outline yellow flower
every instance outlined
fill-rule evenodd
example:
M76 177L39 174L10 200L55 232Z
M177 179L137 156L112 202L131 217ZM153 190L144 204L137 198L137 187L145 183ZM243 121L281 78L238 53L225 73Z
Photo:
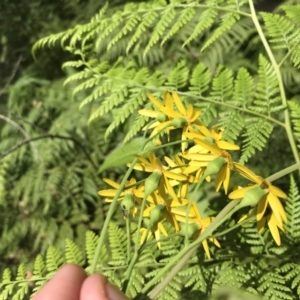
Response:
M199 181L199 177L197 177L190 174L195 172L200 168L193 166L189 166L185 164L185 162L176 155L173 160L166 156L164 158L171 169L172 167L172 172L174 172L178 174L182 174L186 176L186 180L184 181L180 181L180 185L177 193L178 197L184 198L187 196L189 184L191 183L195 183ZM170 184L178 185L178 181L174 181L175 182Z
M140 193L143 191L144 187L140 185L137 189L136 186L136 179L132 178L130 180L125 183L125 186L118 199L118 201L122 201L126 196L127 195L131 195L133 196L133 200L138 203L141 204L141 200L139 197ZM103 196L101 197L106 197L104 201L107 202L112 202L112 201L120 186L121 185L107 178L102 179L109 185L113 187L115 189L110 189L98 191L98 195ZM132 208L131 212L133 216L137 213L138 209L136 207ZM126 208L122 207L124 216L126 216L127 212L125 212Z
M198 167L201 175L206 177L211 175L216 174L215 187L218 192L222 185L223 185L226 194L227 194L230 180L230 175L233 168L234 163L232 160L231 156L228 152L217 147L216 145L210 144L204 141L201 141L201 144L209 149L210 153L199 154L195 153L187 153L182 156L190 160L191 160L189 164L194 167ZM214 171L210 171L211 167Z
M189 224L195 224L198 226L198 230L194 233L193 238L196 239L201 235L210 224L213 220L215 218L211 217L201 218L201 216L197 206L195 202L193 202L191 208L189 216ZM211 259L210 251L209 249L208 242L205 238L202 242L205 252L208 258ZM218 247L221 247L219 243L216 238L213 237L208 239ZM186 216L181 216L183 217L177 217L177 220L182 222L185 223L186 221Z
M201 133L198 132L194 130L189 131L191 132L184 133L187 138L193 139L196 144L195 146L191 147L191 149L189 149L189 153L196 153L198 152L203 153L207 153L212 151L216 151L216 147L222 150L238 150L241 148L240 147L236 145L223 140L222 139L223 134L224 130L223 129L219 129L217 126L213 126L211 131L210 131L206 128L201 128ZM209 147L209 145L211 145L214 147Z
M147 198L147 201L151 204L144 210L143 215L144 217L148 217L150 216L150 212L153 208L154 207L158 205L164 205L165 208L163 214L163 219L166 219L175 229L177 231L179 230L179 226L176 219L178 212L180 216L181 214L181 210L178 211L176 208L181 207L188 204L188 201L185 199L181 199L181 198L177 200L173 198L174 199L169 199L163 198L157 191L153 193Z
M151 152L149 152L148 155L149 160L137 155L138 158L141 163L139 163L135 164L134 169L146 172L150 172L152 173L154 172L161 173L161 179L159 188L159 192L161 196L165 199L167 198L166 193L168 194L174 199L178 200L177 196L173 188L168 179L168 178L173 179L179 181L184 181L188 178L185 175L176 173L173 171L169 171L167 167L164 167L159 159Z
M153 118L157 119L158 120L149 126L145 126L142 130L150 129L154 128L150 136L151 137L153 136L163 129L166 125L171 123L171 119L169 118L164 114L160 111L147 110L143 109L138 111L140 113L139 114ZM147 95L149 99L156 108L160 110L160 108L172 109L173 107L173 100L169 92L165 92L164 97L164 105L158 100L153 96L151 94L147 94ZM170 127L166 128L165 130L168 136L169 141L170 137L169 131L175 128L170 126Z
M246 167L240 164L235 164L236 170L244 177L248 179L256 184L243 188L238 189L229 194L229 199L243 199L245 192L258 187L259 185L262 189L266 190L266 194L260 199L257 206L256 217L258 224L258 228L261 229L267 221L273 237L277 244L280 245L280 239L277 227L283 230L283 222L287 222L287 217L281 202L279 198L287 199L287 195L282 191L278 188L263 178L255 174L250 170ZM265 214L268 208L270 208L271 214L267 213L267 217Z
M206 128L198 119L201 113L200 109L194 109L190 103L186 109L176 92L172 92L172 96L170 93L166 92L164 97L165 99L165 106L161 104L158 100L151 95L148 94L148 97L153 104L158 110L169 118L169 120L161 123L157 122L149 127L150 128L156 127L151 134L152 136L161 130L165 126L170 123L170 128L167 130L171 130L175 128L176 125L172 126L172 120L178 119L179 120L184 120L184 123L182 125L183 129L183 133L187 132L193 129L192 125L193 125L200 130L206 130ZM158 112L153 112L142 110L138 113L151 117L155 117L157 118L160 116ZM187 148L187 143L182 143L182 151ZM178 111L173 109L173 99L175 104ZM185 134L182 134L182 140L186 140Z

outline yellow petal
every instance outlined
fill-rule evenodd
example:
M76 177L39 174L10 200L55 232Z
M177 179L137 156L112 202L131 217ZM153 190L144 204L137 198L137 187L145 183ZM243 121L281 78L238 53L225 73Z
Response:
M193 111L193 112L190 118L190 122L193 122L198 119L201 114L201 111L200 110L197 110Z
M146 166L142 164L137 164L139 163L135 164L134 169L137 170L147 172L153 172L154 170L155 169L151 166ZM130 167L130 164L126 165Z
M276 224L275 216L272 213L271 216L268 217L268 226L275 241L278 246L280 246L281 242L280 236L277 225Z
M269 204L278 222L282 225L282 219L286 222L287 222L287 218L284 210L282 205L280 201L276 196L271 193L269 193L269 195L267 197Z
M186 175L181 174L177 174L172 171L173 172L165 170L163 172L166 177L176 180L180 181L184 181L187 180L187 179Z
M257 187L257 185L253 185L251 186L250 186L242 188L235 190L228 195L228 198L233 200L242 199L244 196L245 192L256 187Z
M243 165L238 163L234 163L235 170L242 176L253 182L258 183L256 184L261 184L262 182L262 180L253 172L249 169Z
M173 109L173 99L170 93L169 92L165 92L164 97L164 101L165 107L170 108L168 109Z
M181 118L182 116L181 114L171 109L163 107L161 107L160 110L166 115L170 117L175 119L176 118Z
M147 94L147 96L154 106L155 106L159 109L164 106L162 104L160 101L150 94Z
M177 93L176 92L172 92L172 96L177 107L180 113L184 116L186 115L186 110L184 106Z
M265 195L259 202L257 208L257 214L256 212L257 217L257 221L261 220L265 213L267 206L268 202L267 199L267 195Z
M239 150L240 148L240 147L231 143L224 141L220 140L222 141L218 141L217 144L219 148L226 150Z
M114 189L109 189L105 190L102 190L98 192L98 195L108 197L114 197L117 191Z
M163 222L159 222L158 225L159 232L160 230L163 234L163 235L167 237L168 235L168 233L162 223Z
M260 234L263 230L267 219L267 218L268 217L264 217L258 221L257 222L257 229Z
M116 189L118 189L120 185L120 184L117 183L112 180L111 180L107 178L103 178L103 181L109 185L115 188Z
M206 254L209 259L211 259L211 257L209 249L207 240L204 240L202 243L203 246Z
M287 197L287 195L281 190L275 186L271 185L270 188L271 193L280 198L286 199Z

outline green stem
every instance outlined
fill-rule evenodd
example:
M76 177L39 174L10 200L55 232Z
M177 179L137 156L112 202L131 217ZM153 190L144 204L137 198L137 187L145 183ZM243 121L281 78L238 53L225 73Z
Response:
M204 240L217 228L226 220L236 211L234 208L241 201L231 201L216 217L213 221L199 237L195 241L184 248L175 256L173 257L165 267L161 269L155 277L147 283L141 291L142 294L144 294L169 270L175 263L176 265L162 281L161 283L154 288L152 292L148 295L150 299L154 299L164 288L174 277L182 267L189 259L193 255L195 251L199 246L202 241Z
M186 212L186 224L188 224L189 216L189 214L193 201L195 201L196 195L196 193L199 188L205 179L205 178L203 175L202 177L198 182L194 189L192 196L189 200L189 201ZM188 230L186 230L185 237L184 242L185 240L185 245L186 247L189 243L189 241Z
M115 211L117 205L117 201L119 197L125 186L126 182L132 171L138 159L134 158L130 165L129 169L127 171L124 176L119 188L114 197L111 204L104 222L103 226L97 246L95 252L91 266L91 274L95 273L96 269L96 268L100 254L101 249L104 244L104 241L108 231L109 224Z
M131 245L131 241L130 236L131 238L130 229L130 225L129 214L126 219L126 226L127 242L127 265L129 264L131 257L131 250L130 252Z
M253 22L259 35L265 49L267 53L276 75L278 82L282 103L284 107L287 107L287 101L284 87L279 66L277 63L272 51L266 39L259 22L256 13L252 0L249 0L249 5ZM289 141L293 154L296 163L300 163L299 152L298 154L296 143L294 138L293 135L290 118L289 113L289 112L286 108L284 111L285 125L285 127Z
M300 163L297 163L290 166L266 178L266 180L268 180L270 182L277 180L277 179L282 177L295 171L300 169Z

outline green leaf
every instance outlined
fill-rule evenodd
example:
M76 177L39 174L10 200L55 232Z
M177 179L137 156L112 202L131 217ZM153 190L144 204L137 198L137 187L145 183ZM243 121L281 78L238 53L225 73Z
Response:
M122 145L111 153L105 160L103 164L99 167L99 172L102 172L107 169L113 167L118 167L126 164L132 161L135 153L136 155L139 150L141 150L142 143L145 141L144 138L139 137L132 140L128 143L124 145Z

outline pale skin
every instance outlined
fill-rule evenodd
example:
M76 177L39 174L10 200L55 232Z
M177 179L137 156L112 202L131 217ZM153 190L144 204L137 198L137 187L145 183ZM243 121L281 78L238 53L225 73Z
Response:
M90 276L87 276L84 270L79 266L71 264L67 264L60 269L55 275L33 298L33 300L108 300L128 300L128 298L114 286L101 274L94 274Z

